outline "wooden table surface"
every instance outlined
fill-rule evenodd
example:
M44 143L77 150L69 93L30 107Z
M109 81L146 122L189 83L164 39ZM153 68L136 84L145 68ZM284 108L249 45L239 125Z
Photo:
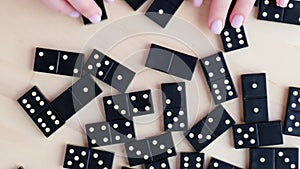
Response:
M48 139L46 139L32 121L17 103L16 99L34 85L38 86L47 97L52 100L68 87L74 78L33 72L34 51L37 46L85 53L87 58L92 49L99 49L135 71L137 75L127 91L135 91L145 89L152 89L154 96L154 101L155 114L134 119L136 131L138 138L148 137L162 133L162 114L159 93L159 85L164 82L183 81L177 78L145 68L144 63L151 43L154 42L202 58L214 53L222 49L220 38L209 31L206 25L209 2L208 0L201 8L194 8L191 1L185 1L166 29L162 29L143 15L153 0L143 5L138 12L133 11L125 2L118 0L113 4L106 4L109 19L99 24L85 27L80 19L73 19L53 12L46 7L38 0L2 0L0 7L0 18L1 22L0 35L1 42L0 71L0 169L13 169L22 164L27 169L57 169L62 168L66 143L83 146L87 145L84 127L85 123L104 121L102 97L118 93L99 81L99 85L105 91L73 117L57 132ZM266 72L267 76L270 120L282 120L285 116L288 87L293 86L300 87L299 65L300 61L300 27L291 25L260 21L256 19L258 9L254 8L245 26L250 48L224 54L239 94L241 95L240 74ZM187 89L189 121L189 128L206 115L214 106L201 68L198 64L192 80L187 82ZM206 163L213 156L241 167L247 168L249 164L249 150L235 150L233 146L232 131L229 130L204 150L207 158ZM241 97L223 104L239 124L243 118ZM117 152L114 164L115 169L127 163L122 145L114 145L101 148L107 150ZM173 134L176 146L177 152L194 151L184 138L181 131ZM284 147L300 147L300 138L284 136ZM172 169L179 168L179 156L169 159Z

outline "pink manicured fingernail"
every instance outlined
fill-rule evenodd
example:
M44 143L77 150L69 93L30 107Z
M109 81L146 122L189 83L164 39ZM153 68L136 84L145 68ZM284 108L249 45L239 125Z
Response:
M287 0L279 0L279 3L277 5L284 8L287 7L289 1Z
M80 17L80 13L76 11L74 11L70 13L69 16L74 17L72 18L76 18Z
M231 24L234 28L238 28L242 26L244 21L244 17L238 14L234 15L234 17L232 19Z
M223 28L223 25L221 20L216 20L213 22L212 23L210 27L210 30L215 34L220 34Z
M202 5L203 1L204 0L194 0L194 6L199 7Z
M114 2L114 0L106 0L106 2L110 3Z
M99 23L101 20L101 16L98 14L92 16L88 19L93 23Z

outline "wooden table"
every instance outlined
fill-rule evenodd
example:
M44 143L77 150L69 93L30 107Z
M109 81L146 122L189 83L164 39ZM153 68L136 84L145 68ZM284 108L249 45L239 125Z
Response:
M137 72L137 76L127 91L135 91L145 89L153 89L156 114L135 118L135 126L138 138L148 137L162 133L162 111L159 94L160 83L166 82L183 81L177 78L145 68L144 63L151 43L154 42L202 58L214 53L222 49L220 38L209 31L206 25L209 2L208 0L200 9L193 7L191 1L184 2L166 29L162 29L143 15L151 2L147 2L138 12L134 12L126 3L118 0L113 4L106 4L109 19L99 24L85 27L80 19L74 19L52 12L37 0L2 0L0 8L1 27L0 84L0 117L0 168L12 169L21 164L27 169L34 169L47 168L51 169L62 168L66 143L83 146L87 144L84 128L84 124L94 122L104 121L104 115L102 97L118 93L99 81L100 86L105 92L74 116L57 132L48 139L46 139L18 104L15 100L34 85L38 85L47 98L52 100L68 87L73 78L33 72L34 49L38 46L86 53L86 60L92 49L97 48ZM225 54L229 68L240 96L241 90L240 74L266 72L267 76L270 120L284 119L288 86L300 86L299 70L300 56L300 27L290 25L259 21L255 18L258 10L254 8L245 26L250 46L249 48ZM190 127L205 116L214 106L201 68L198 64L193 79L187 83L189 122ZM244 168L248 166L249 150L235 150L233 146L232 131L230 130L205 149L206 157L216 157ZM237 122L241 122L243 118L241 97L223 104ZM124 157L124 147L120 145L106 146L102 149L116 152L114 168L118 168L122 165L127 163ZM178 152L194 150L183 137L181 131L173 135ZM285 147L298 147L300 139L296 137L284 136ZM170 159L171 168L179 168L179 156Z

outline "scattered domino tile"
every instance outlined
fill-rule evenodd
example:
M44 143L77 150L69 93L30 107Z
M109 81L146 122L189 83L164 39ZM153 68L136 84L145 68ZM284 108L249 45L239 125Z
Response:
M135 131L133 122L129 120L125 119L120 119L122 120L118 120L107 122L101 122L89 124L86 124L86 130L89 147L96 147L115 144L124 143L129 142L135 140Z
M88 169L99 169L97 168L106 169L112 169L113 167L114 153L109 152L100 150L92 149L90 149L90 156L88 165Z
M242 125L236 125L233 127L234 133L234 138L235 148L245 148L258 147L259 145L259 141L258 128L257 124L246 124Z
M291 0L291 2L290 0L286 9L285 7L285 11L283 21L285 23L293 24L298 25L300 25L300 3L299 1Z
M147 0L125 0L125 2L127 2L130 7L135 10L135 11L143 5L146 1Z
M254 6L257 7L259 6L260 2L260 0L256 0Z
M167 132L167 133L152 137L148 138L147 140L149 141L149 145L153 159L153 161L159 161L159 160L168 158L177 155L173 141L171 133Z
M29 90L22 96L17 100L18 102L29 116L32 118L36 117L37 115L49 105L49 102L43 94L38 88L36 85Z
M181 109L174 109L164 110L164 130L167 131L183 131L187 130L188 126L187 119L187 113L186 109L185 109L179 108Z
M259 73L257 74L245 74L241 76L242 78L243 103L244 119L244 121L248 123L259 122L265 122L269 121L268 110L267 90L266 75L265 73Z
M145 91L140 91L122 94L112 96L108 96L103 98L104 107L107 121L119 120L124 118L131 119L136 116L139 116L146 115L154 113L152 100L151 91L152 90L143 90Z
M134 138L135 140L135 130L133 122L129 120L125 119L120 119L122 120L118 120L109 122L110 128L110 135L112 138L112 144L117 144L132 141Z
M298 161L299 152L298 148L252 148L254 149L250 149L250 169L298 169L299 166Z
M243 98L265 98L267 95L267 91L266 74L264 73L260 73L256 74L246 74L242 75L243 96Z
M244 26L243 26L239 28L234 28L230 25L226 26L225 26L220 35L221 35L221 39L223 44L224 50L226 52L228 52L244 48L248 47L248 41L246 35Z
M50 136L62 126L65 122L66 121L62 120L58 113L53 109L49 102L39 89L35 86L34 86L22 96L17 100L18 102L29 116L43 133L46 137Z
M125 143L125 147L129 164L130 166L134 166L151 162L153 159L150 148L149 141L145 139L146 140L140 140L127 143Z
M185 134L186 139L187 139L197 152L200 152L211 143L221 135L235 124L235 122L225 109L220 105L219 106L215 108L215 109L199 122L196 124L188 131Z
M103 92L89 75L86 75L81 78L70 87L61 94L50 103L54 109L58 112L61 118L65 121L66 121L95 98Z
M275 22L283 22L284 14L284 8L278 7L276 3L276 1L270 0L261 0L259 7L258 19L263 20Z
M87 169L88 165L89 155L90 157L90 151L88 148L71 145L67 145L65 156L64 164L63 167L66 168L85 168Z
M260 0L259 11L258 15L258 19L263 20L274 22L286 23L289 24L300 25L300 11L299 13L300 7L300 2L298 1L292 0L288 2L287 8L284 8L278 7L275 1L267 0Z
M64 51L51 49L41 48L36 48L35 55L34 67L33 70L37 72L49 73L54 74L58 74L62 75L80 77L82 73L84 54L71 52Z
M126 67L95 49L90 56L84 67L85 72L94 76L100 80L120 91L125 92L133 79L135 75L135 72Z
M215 158L212 158L209 163L208 169L242 169L238 167L223 161L219 160Z
M118 94L120 95L109 96L103 97L104 110L105 112L106 117L106 121L112 121L126 118L128 119L132 119L132 114L130 114L129 109L128 102L128 98L126 94Z
M289 135L295 136L299 137L300 135L300 113L295 111L289 111L288 113L287 111L285 122L284 130L284 134Z
M163 72L172 75L188 80L191 80L197 63L197 58L180 52L175 50L166 48L167 47L160 46L156 44L151 44L150 50L148 56L145 66L155 70ZM165 1L160 1L163 2Z
M203 70L212 95L214 100L215 104L219 104L233 99L238 97L238 96L228 68L223 54L224 53L220 52L219 53L206 57L200 60L200 63Z
M202 153L181 153L180 156L180 169L204 169L204 160L205 162L204 156L206 156Z
M166 83L161 85L162 91L162 98L164 110L163 119L164 117L164 130L167 131L183 131L187 130L188 124L186 97L186 89L184 81L179 83Z
M300 88L294 87L290 87L289 89L288 100L287 107L287 111L297 111L297 112L299 111L300 113Z
M127 94L128 100L128 105L129 111L132 117L140 116L144 115L153 114L154 112L151 90L145 90L143 91L131 92Z
M112 169L114 157L114 153L109 152L100 150L89 149L89 148L72 145L67 145L66 150L63 168L76 169L93 169L97 168L108 169Z
M263 122L248 124L242 124L233 126L234 141L234 145L236 149L245 148L252 148L262 146L276 145L283 144L281 121L273 121L269 122Z
M178 83L167 83L161 84L162 94L163 108L166 109L171 109L185 107L187 103L186 102L186 89L185 84L184 82L180 82Z
M161 160L145 164L145 169L170 169L170 166L167 158L162 160Z
M106 122L97 122L99 123L95 123L87 124L85 126L86 128L87 138L89 146L90 147L96 147L104 145L109 145L112 143L112 139L110 133L110 127L108 123Z
M104 4L104 1L102 0L95 0L96 4L99 6L102 11L101 21L106 20L108 17ZM83 16L82 19L83 17L83 21L85 25L87 25L92 24L89 19Z
M292 87L290 87L289 90L287 105L285 121L284 130L284 134L288 135L299 136L300 136L300 101L300 88Z
M248 43L245 31L244 26L242 26L239 28L234 28L231 26L230 17L231 14L237 1L235 0L233 0L229 8L225 24L223 29L220 35L222 41L223 47L225 52L228 52L244 48L248 47Z
M65 121L62 120L57 112L50 106L48 106L40 113L36 116L33 120L46 137L48 137L50 136L60 128L64 125Z
M177 155L173 141L171 133L166 133L161 135L141 140L130 142L125 143L125 147L130 167L131 166L135 166L137 165L150 163L162 160Z
M154 1L151 5L147 11L145 15L152 20L162 27L165 28L166 26L169 22L180 6L183 2L185 0L163 0L165 1L159 0L154 0Z

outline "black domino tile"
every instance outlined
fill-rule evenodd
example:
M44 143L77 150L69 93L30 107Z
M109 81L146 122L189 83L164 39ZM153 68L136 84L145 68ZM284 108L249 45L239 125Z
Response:
M61 51L60 54L60 56L58 62L59 66L58 67L57 73L62 75L71 76L80 77L82 73L83 64L84 60L84 54L78 53Z
M275 149L257 148L254 148L250 149L250 169L275 169Z
M249 46L247 38L246 33L244 26L242 26L239 28L234 28L230 25L224 28L221 33L221 38L223 45L224 51L227 52L234 51L236 50L245 48Z
M177 154L173 140L172 136L170 132L166 132L166 133L156 136L149 138L148 137L149 143L149 145L153 159L153 161L157 161L171 157L176 156Z
M114 154L114 153L109 152L101 150L91 149L90 150L90 156L88 164L88 169L111 169L113 168Z
M285 11L283 21L285 23L293 24L298 25L300 25L300 3L299 1L291 0L288 4L287 8L285 8Z
M248 99L250 100L244 99L243 102L244 120L244 121L248 123L261 122L265 122L269 121L268 112L268 103L267 98L262 98L258 99Z
M209 163L208 168L209 169L243 169L241 168L240 168L231 164L228 163L215 158L212 158Z
M276 148L275 151L275 161L276 169L286 169L284 168L297 169L299 166L299 160L298 162L299 156L299 149L297 148Z
M51 49L40 48L36 48L35 55L34 67L33 70L37 72L42 72L56 74L58 67L59 51Z
M32 119L35 117L44 109L49 105L49 101L48 100L36 85L29 90L22 96L17 100L18 102L25 111Z
M278 145L283 144L282 128L281 121L271 121L273 122L258 123L259 144L261 146Z
M108 16L105 8L104 1L105 0L95 0L96 4L99 6L102 11L101 21L108 19ZM83 16L83 21L85 25L87 25L92 24L88 18L84 17Z
M175 50L174 55L174 56L172 60L170 68L169 73L170 74L189 80L191 80L197 63L197 58L180 52L176 52Z
M242 82L243 98L246 99L263 98L267 97L267 91L266 74L264 73L259 73L257 74L246 74L242 75Z
M286 117L284 129L284 134L289 135L296 136L300 137L300 112L293 111L289 111L288 113L287 111Z
M173 16L176 12L183 1L184 0L163 0L165 1L159 0L155 0L151 5L147 11L145 15L152 20L162 27L165 28Z
M256 0L254 6L257 7L259 6L260 2L260 0Z
M82 104L73 96L72 92L69 87L68 89L63 92L50 103L59 114L61 118L65 121L66 121L70 118L78 111L82 108Z
M258 19L263 20L275 22L283 22L284 15L285 13L285 9L278 6L277 5L275 0L261 0L259 7L258 18Z
M114 88L122 92L125 92L132 81L135 75L135 72L134 72L128 68L120 64L116 63L115 63L104 80L104 82L108 84Z
M205 157L204 153L186 153L184 152L180 154L180 168L183 169L196 169L194 168L200 169L204 169L204 164L205 158L203 157Z
M65 156L64 161L63 167L65 168L80 169L88 169L88 162L90 155L90 149L83 147L72 145L67 145L66 148Z
M65 121L61 119L58 113L50 106L47 106L42 112L36 116L33 120L38 127L43 133L47 138L51 136L54 133L60 128L64 125Z
M172 50L155 44L151 44L150 50L148 56L145 66L153 69L156 70L166 73L169 71L171 64L171 63L173 56L173 52Z
M143 5L146 1L147 0L125 0L125 2L127 2L130 7L135 10L135 11Z
M85 106L86 105L92 100L102 93L102 91L95 82L90 75L86 75L74 83L70 89L72 92L72 93L81 104L81 105Z

